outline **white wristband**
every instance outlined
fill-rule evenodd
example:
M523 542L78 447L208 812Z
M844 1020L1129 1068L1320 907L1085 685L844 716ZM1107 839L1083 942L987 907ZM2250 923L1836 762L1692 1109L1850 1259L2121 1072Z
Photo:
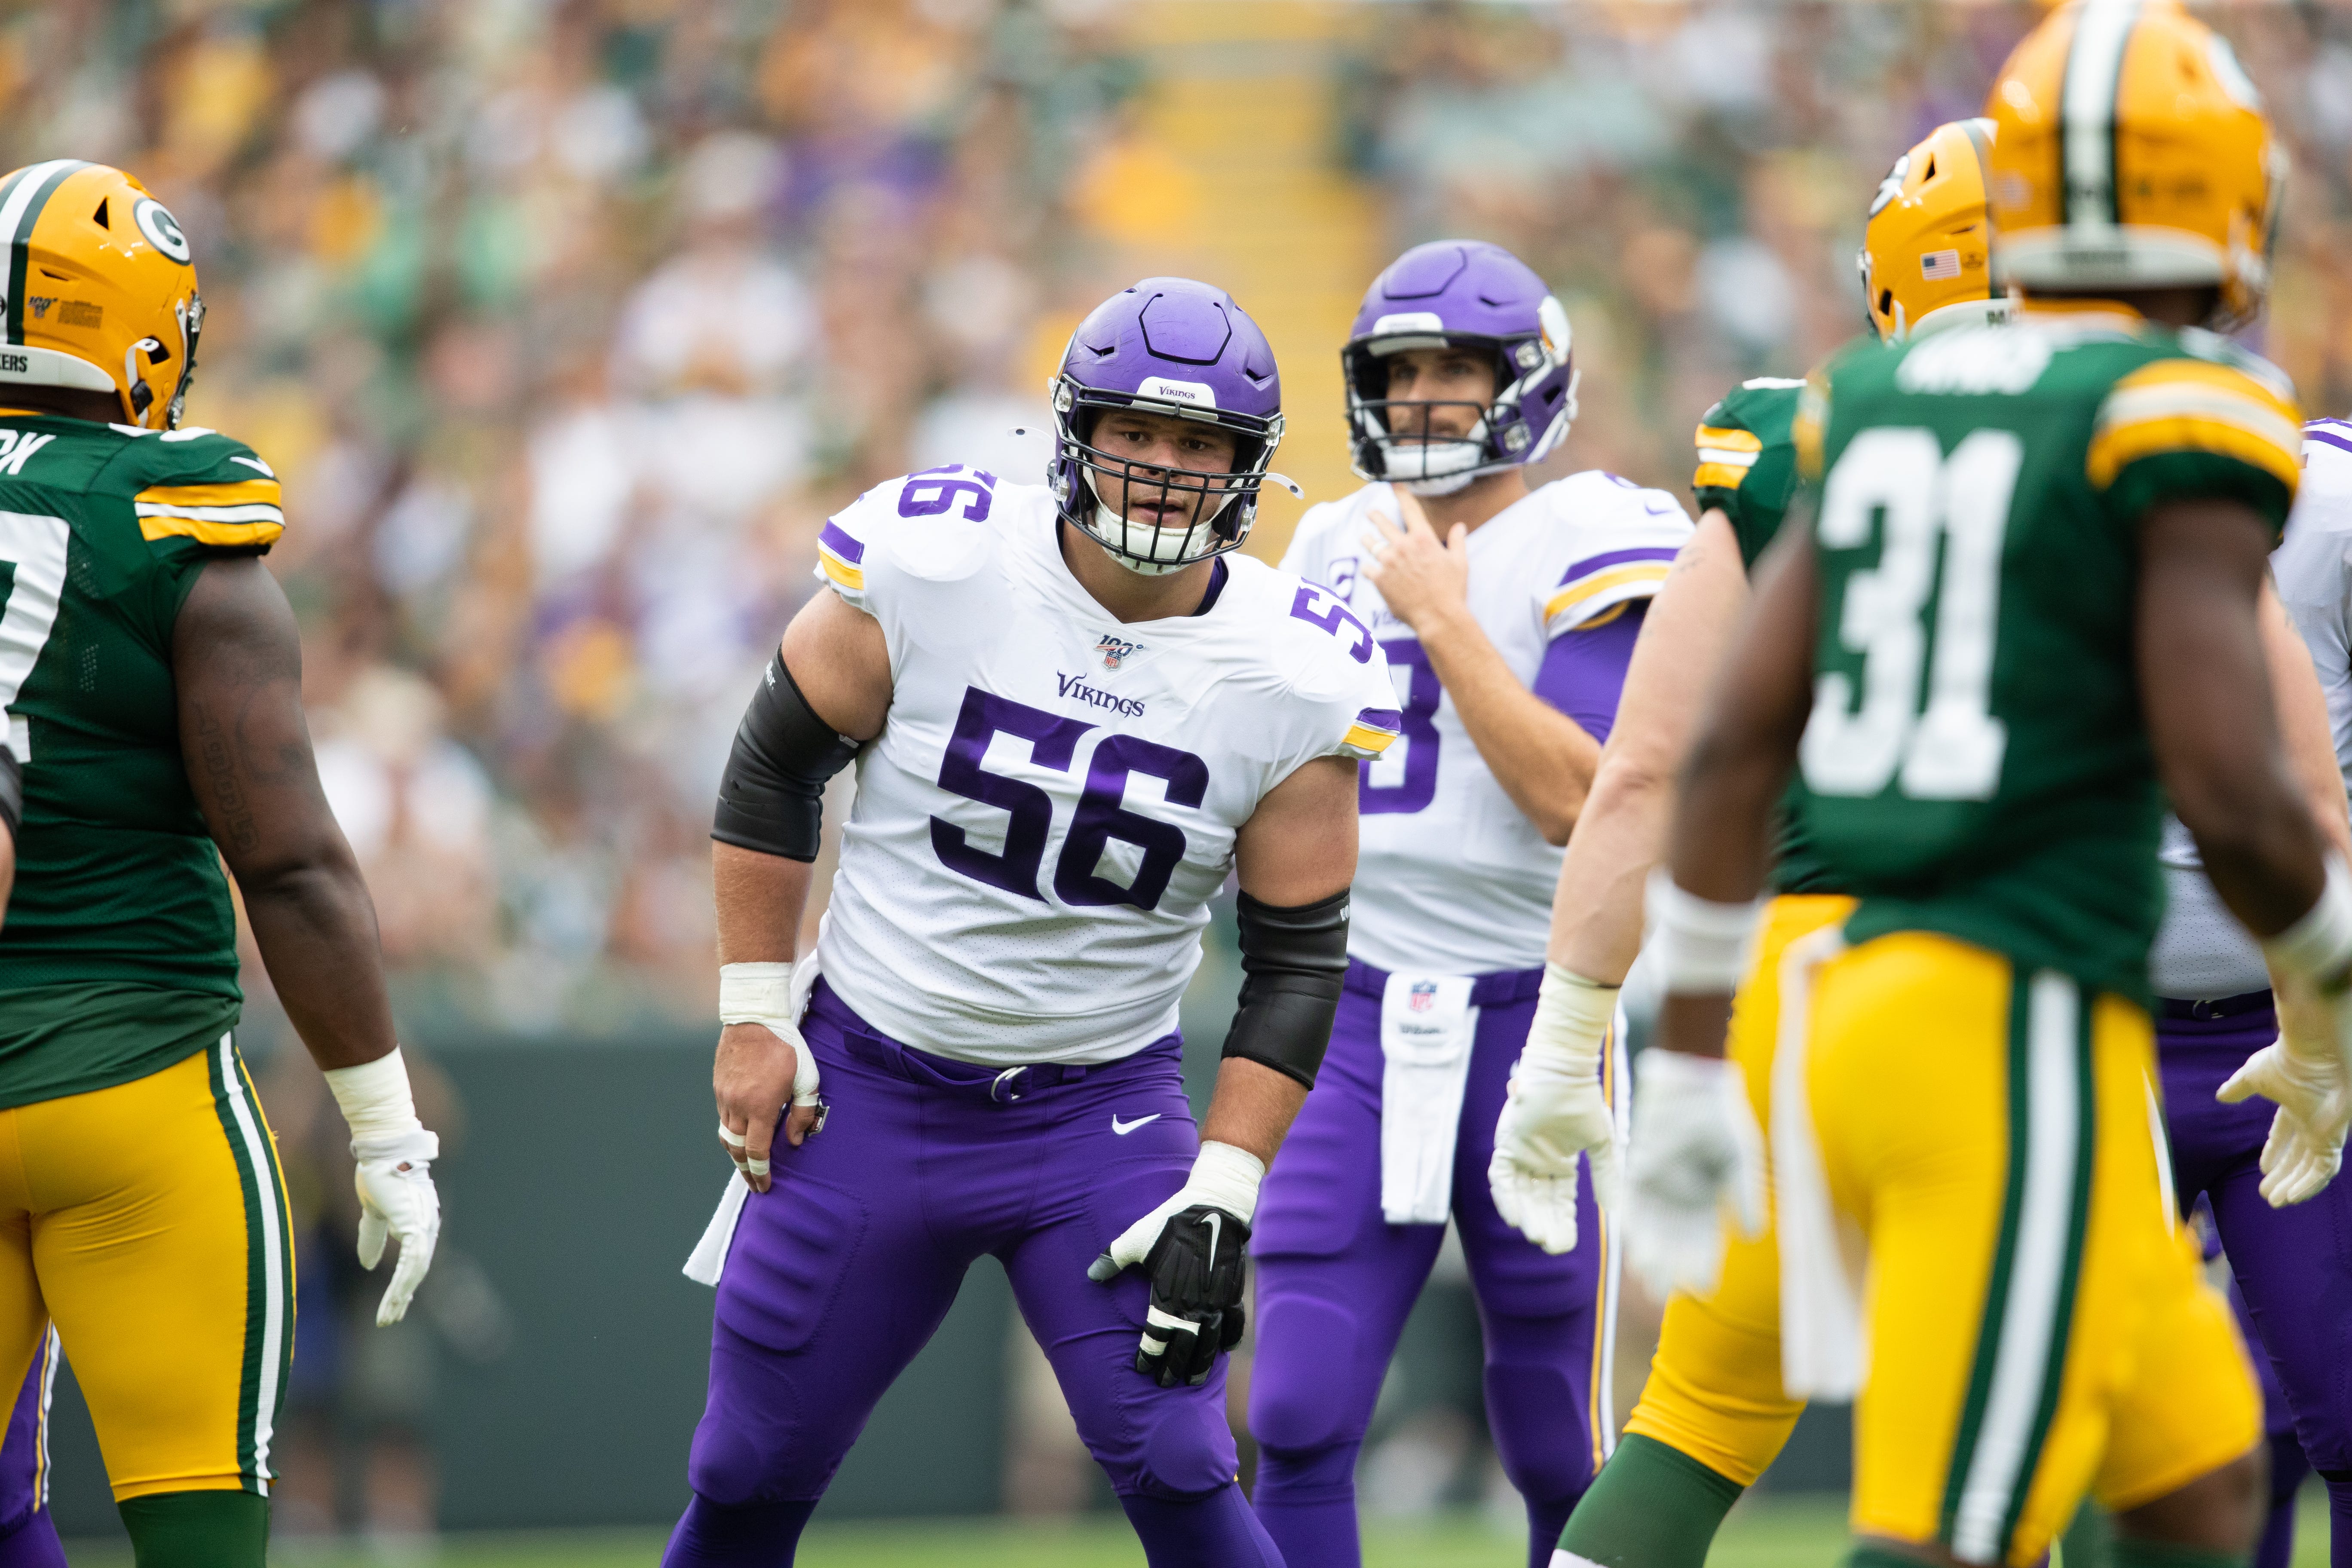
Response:
M719 1012L721 1024L792 1022L790 1002L793 965L790 961L726 963L719 970Z
M411 1084L401 1049L397 1047L386 1056L357 1066L326 1070L323 1075L352 1132L351 1148L355 1158L363 1161L390 1159L421 1164L438 1157L437 1135L424 1129L415 1110Z
M1593 982L1555 963L1547 963L1538 1005L1517 1069L1585 1079L1596 1071L1603 1042L1614 1021L1621 986Z
M1748 967L1763 902L1727 904L1699 898L1680 888L1663 866L1651 872L1646 895L1654 959L1664 989L1668 994L1727 994L1736 991Z
M2280 974L2326 985L2340 983L2352 963L2352 882L2340 858L2332 852L2326 857L2324 887L2315 903L2289 928L2262 943L2264 959Z
M1185 1187L1195 1198L1233 1213L1245 1224L1251 1223L1265 1168L1264 1163L1244 1149L1220 1142L1203 1141Z

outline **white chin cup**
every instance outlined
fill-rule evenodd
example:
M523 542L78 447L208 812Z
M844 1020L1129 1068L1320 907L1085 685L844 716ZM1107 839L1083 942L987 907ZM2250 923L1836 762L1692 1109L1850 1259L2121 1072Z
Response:
M1162 528L1147 521L1130 520L1097 500L1092 533L1111 559L1129 570L1146 576L1167 575L1194 563L1200 557L1182 553L1198 524L1191 528Z
M1389 479L1415 485L1435 481L1456 481L1437 489L1414 493L1444 494L1466 483L1484 460L1486 426L1483 418L1467 439L1412 441L1391 437L1385 447L1385 466Z
M1452 494L1466 488L1479 476L1474 472L1465 472L1445 478L1424 479L1409 479L1395 481L1404 489L1417 497L1434 498Z

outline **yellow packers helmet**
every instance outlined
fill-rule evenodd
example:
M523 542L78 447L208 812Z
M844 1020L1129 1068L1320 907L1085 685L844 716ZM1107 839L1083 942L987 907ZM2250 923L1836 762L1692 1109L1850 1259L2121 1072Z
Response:
M2006 320L2010 301L1992 289L1988 212L1989 157L1995 129L1990 120L1975 119L1942 124L1897 161L1873 197L1858 261L1869 319L1882 339L1893 342L1941 326Z
M6 245L5 341L0 341L0 400L8 384L54 386L116 395L127 424L153 429L177 426L193 374L204 310L188 243L173 217L135 178L109 165L58 159L20 168L0 179L0 242Z
M2269 287L2269 252L2287 159L2261 109L2259 95L2225 40L2169 0L2079 0L2052 14L2014 49L1990 92L1986 112L1999 127L1991 155L1995 279L2028 292L2085 293L2180 286L2217 286L2221 297L2211 325L2225 330L2257 314Z

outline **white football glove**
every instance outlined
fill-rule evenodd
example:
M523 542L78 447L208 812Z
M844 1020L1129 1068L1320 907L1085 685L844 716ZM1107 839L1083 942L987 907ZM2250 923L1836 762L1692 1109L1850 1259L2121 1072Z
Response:
M1488 1174L1491 1194L1500 1216L1549 1254L1565 1254L1578 1245L1579 1155L1590 1161L1596 1200L1604 1212L1612 1211L1618 1193L1618 1136L1615 1116L1601 1089L1601 1058L1615 1011L1620 987L1599 985L1554 963L1548 966L1526 1046L1511 1074L1506 1104L1497 1121Z
M2219 1101L2234 1104L2258 1093L2279 1105L2260 1158L2262 1196L2273 1207L2287 1207L2315 1196L2339 1171L2347 1131L2352 1128L2352 997L2342 992L2323 994L2306 983L2282 977L2277 993L2282 1037L2252 1056L2216 1091Z
M362 1211L357 1249L362 1267L373 1270L382 1259L388 1239L398 1238L399 1258L375 1319L379 1327L400 1321L430 1267L437 1239L441 1214L428 1163L438 1154L437 1135L425 1129L415 1115L409 1079L399 1047L385 1057L354 1067L328 1070L323 1074L351 1129L356 1187Z
M1761 1236L1766 1223L1767 1186L1764 1141L1748 1101L1742 1068L1727 1060L1653 1047L1639 1057L1626 1177L1628 1193L1622 1227L1628 1264L1661 1300L1676 1289L1704 1295L1719 1279L1725 1243L1722 1220L1727 1208L1746 1237Z
M382 1259L388 1238L398 1237L400 1247L393 1276L376 1314L377 1324L384 1327L402 1319L432 1263L440 1226L440 1209L436 1187L429 1173L429 1161L437 1155L437 1136L420 1128L410 1136L415 1141L406 1152L394 1150L359 1160L354 1180L362 1206L357 1252L363 1268L373 1270Z

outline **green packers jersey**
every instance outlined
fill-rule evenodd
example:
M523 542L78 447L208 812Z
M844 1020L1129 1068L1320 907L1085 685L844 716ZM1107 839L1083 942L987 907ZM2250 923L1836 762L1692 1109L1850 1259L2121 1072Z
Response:
M1695 435L1697 464L1691 484L1702 516L1709 510L1722 510L1734 530L1744 566L1750 572L1780 530L1798 485L1798 466L1792 431L1805 382L1780 378L1756 378L1743 383L1708 410ZM1785 803L1778 830L1771 886L1779 893L1822 894L1841 891L1818 857L1812 854L1791 808Z
M129 1082L214 1042L235 1023L241 1005L230 890L185 773L171 658L173 622L203 564L221 555L265 552L283 530L277 479L246 446L208 431L143 432L68 418L0 413L0 694L26 783L16 882L0 931L0 1107Z
M2233 499L2282 527L2299 478L2299 418L2284 376L2210 333L2166 331L2117 310L2031 315L2011 326L1953 330L1905 345L1849 348L1816 378L1793 432L1808 478L1822 476L1811 531L1821 575L1813 708L1799 750L1799 822L1832 877L1863 900L1846 930L1857 942L1899 929L1932 930L2144 1002L2147 957L2162 908L2156 855L2162 804L2137 689L2134 647L2137 521L2154 502L2189 497Z
M1756 378L1743 383L1708 410L1696 433L1697 466L1691 484L1702 517L1707 510L1722 510L1735 531L1744 564L1751 570L1780 528L1798 484L1797 462L1790 433L1805 382L1780 378Z

